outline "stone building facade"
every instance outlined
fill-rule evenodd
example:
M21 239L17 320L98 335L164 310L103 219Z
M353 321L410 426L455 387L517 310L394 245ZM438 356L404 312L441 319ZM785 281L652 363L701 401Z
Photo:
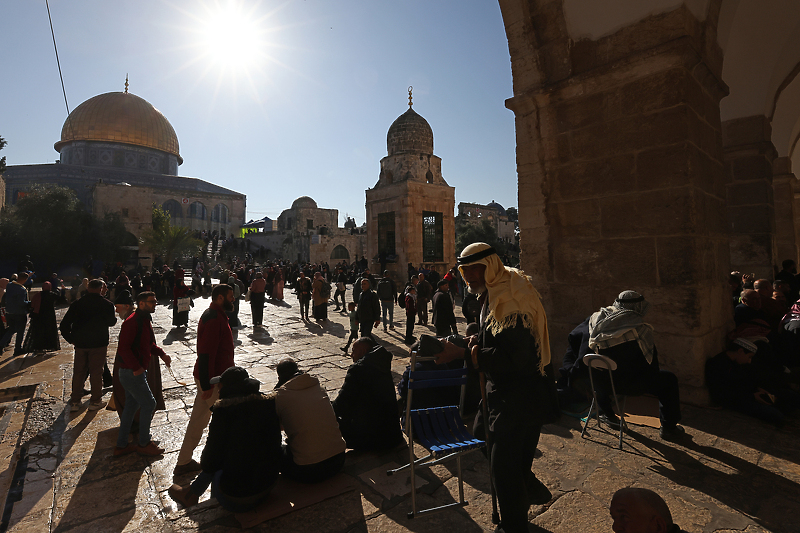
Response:
M383 253L388 258L387 269L399 280L405 280L408 263L444 273L455 264L455 227L454 222L455 188L448 185L441 173L441 159L433 154L433 132L426 120L415 112L409 102L409 109L394 121L387 133L387 156L382 159L379 179L374 187L366 191L367 255L372 271L380 271L380 258Z
M591 0L499 0L510 51L514 95L506 101L516 120L520 239L522 265L542 293L548 313L554 355L562 355L569 330L625 288L642 292L653 305L647 319L654 327L662 365L678 374L686 397L703 401L703 366L706 358L723 350L725 336L733 324L726 276L734 268L770 278L783 258L797 259L797 217L796 180L792 170L800 134L800 32L800 4L788 2L766 3L753 0L646 0L624 2L626 8L613 10Z
M319 208L316 202L307 195L295 200L290 208L282 211L277 221L277 230L251 234L246 237L257 247L262 246L271 251L270 258L280 258L284 260L316 263L327 262L332 265L344 260L350 263L364 256L366 248L366 235L357 230L345 227L338 227L338 210Z
M462 202L458 203L458 214L456 218L456 223L471 224L481 224L484 220L489 222L496 231L498 239L507 243L513 243L515 239L515 225L513 221L509 221L506 211L501 205L493 201L487 205Z
M227 235L238 231L244 221L246 202L245 195L196 178L177 176L178 165L182 164L177 136L167 118L148 102L127 92L121 93L107 93L91 98L74 109L65 122L59 140L54 146L61 158L54 164L8 166L3 194L8 205L12 205L33 186L55 184L71 188L85 207L97 217L109 212L119 212L129 231L138 238L147 227L152 227L152 205L162 206L170 215L173 225Z

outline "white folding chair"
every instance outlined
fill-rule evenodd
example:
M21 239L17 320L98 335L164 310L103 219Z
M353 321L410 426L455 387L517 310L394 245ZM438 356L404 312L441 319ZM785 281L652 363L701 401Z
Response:
M582 359L583 363L589 368L589 374L593 397L589 412L583 426L581 437L585 435L589 421L594 413L599 428L600 424L600 417L599 404L597 398L597 393L594 380L593 371L607 372L611 383L612 393L616 409L620 419L619 430L619 448L622 449L623 433L626 428L625 415L625 399L623 396L623 407L620 409L613 378L613 372L617 367L616 362L608 357L600 354L588 353Z

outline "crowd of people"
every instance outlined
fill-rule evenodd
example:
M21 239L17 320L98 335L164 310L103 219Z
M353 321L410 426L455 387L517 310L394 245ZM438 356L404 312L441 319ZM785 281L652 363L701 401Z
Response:
M3 347L16 335L14 354L59 350L58 327L64 340L75 347L70 411L81 410L86 379L90 382L88 409L116 409L121 423L113 455L161 456L165 450L152 440L150 426L155 410L164 408L160 364L170 367L171 359L157 344L150 318L161 300L172 299L174 327L187 327L193 298L202 294L210 300L197 325L197 352L193 373L196 395L174 471L175 476L198 473L190 485L173 485L169 492L176 501L191 507L208 488L226 510L245 511L267 499L279 473L302 483L316 483L336 475L344 466L346 449L381 450L404 444L397 393L403 399L408 375L395 387L391 369L392 356L372 333L382 325L384 333L395 329L395 306L406 313L404 342L415 350L414 326L431 324L442 345L432 369L465 365L471 371L466 404L476 411L473 434L493 444L487 452L504 532L527 531L529 505L550 502L552 495L531 469L542 426L557 419L564 394L592 397L583 355L596 352L615 361L615 392L626 394L653 393L659 399L662 439L675 441L683 436L677 376L660 368L653 328L643 320L651 304L634 290L623 290L611 304L591 314L570 333L568 349L556 383L546 316L538 293L524 272L507 266L491 246L477 242L461 251L457 266L442 275L409 265L406 282L400 286L388 270L375 277L362 261L334 265L281 262L255 263L251 254L211 268L196 257L188 275L180 265L128 272L116 265L105 275L68 287L55 276L29 297L30 274L23 270L12 280L0 279L0 305L4 310ZM793 262L787 260L773 282L733 272L730 279L735 325L725 350L707 361L706 378L711 398L720 405L781 425L790 411L800 405L797 375L800 356L800 280ZM268 393L234 359L234 330L244 327L238 315L240 300L250 303L253 328L263 328L266 301L281 305L287 288L296 292L301 320L326 323L329 304L349 319L350 335L342 349L353 361L333 402L318 380L289 357L276 365L277 385ZM643 518L667 531L678 531L663 500L648 491L626 489L615 494L610 507L615 523ZM604 423L618 430L622 422L613 408L610 380L596 375L594 387ZM105 367L110 330L119 317L122 322L112 373ZM454 311L458 296L469 328L460 336ZM58 326L54 309L60 298L72 302ZM484 381L486 416L478 408L478 373ZM208 427L208 437L199 462L192 457ZM113 383L111 401L102 403L103 387ZM222 281L212 288L211 277ZM24 336L28 314L32 321Z

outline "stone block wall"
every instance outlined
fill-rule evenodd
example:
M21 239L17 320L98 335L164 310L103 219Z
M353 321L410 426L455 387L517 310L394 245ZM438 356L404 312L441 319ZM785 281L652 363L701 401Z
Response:
M595 310L612 303L618 293L628 288L639 291L653 304L646 320L654 326L662 366L676 372L689 395L702 399L704 359L722 349L726 331L732 324L726 276L730 268L726 202L726 177L723 166L719 101L727 89L719 79L720 61L703 40L702 26L685 7L645 19L599 40L569 41L560 2L523 2L501 1L511 56L515 96L506 102L516 116L521 264L541 291L548 315L554 359L563 357L568 332Z
M727 176L727 198L730 232L731 269L754 274L759 278L773 279L773 265L779 265L782 258L778 256L776 236L776 218L773 182L773 166L777 153L771 141L771 127L768 119L764 115L725 121L722 130L725 168Z

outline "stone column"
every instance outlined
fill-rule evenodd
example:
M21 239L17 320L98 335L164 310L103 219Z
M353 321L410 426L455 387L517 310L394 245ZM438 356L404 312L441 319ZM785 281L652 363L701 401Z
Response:
M757 278L773 279L773 266L780 264L781 258L776 255L776 217L773 193L773 162L778 155L771 141L771 126L766 116L753 116L726 121L722 126L722 135L725 167L728 180L727 189L728 214L731 231L730 242L731 266L733 270L755 273Z
M654 326L661 367L677 372L685 400L704 401L704 360L724 349L724 335L732 325L730 301L726 282L729 265L725 179L722 163L719 102L728 89L719 79L719 62L710 67L702 46L683 32L699 23L684 9L646 20L604 39L565 44L547 17L559 16L550 3L534 13L504 9L516 93L506 104L515 113L519 183L519 217L523 268L541 291L548 315L554 360L562 358L568 332L593 312L612 303L618 293L628 288L641 292L652 305L646 320Z
M781 157L774 160L773 165L773 176L772 180L776 229L777 265L780 269L783 260L791 259L798 263L798 254L796 220L795 191L797 187L797 179L791 168L791 159L787 157Z

